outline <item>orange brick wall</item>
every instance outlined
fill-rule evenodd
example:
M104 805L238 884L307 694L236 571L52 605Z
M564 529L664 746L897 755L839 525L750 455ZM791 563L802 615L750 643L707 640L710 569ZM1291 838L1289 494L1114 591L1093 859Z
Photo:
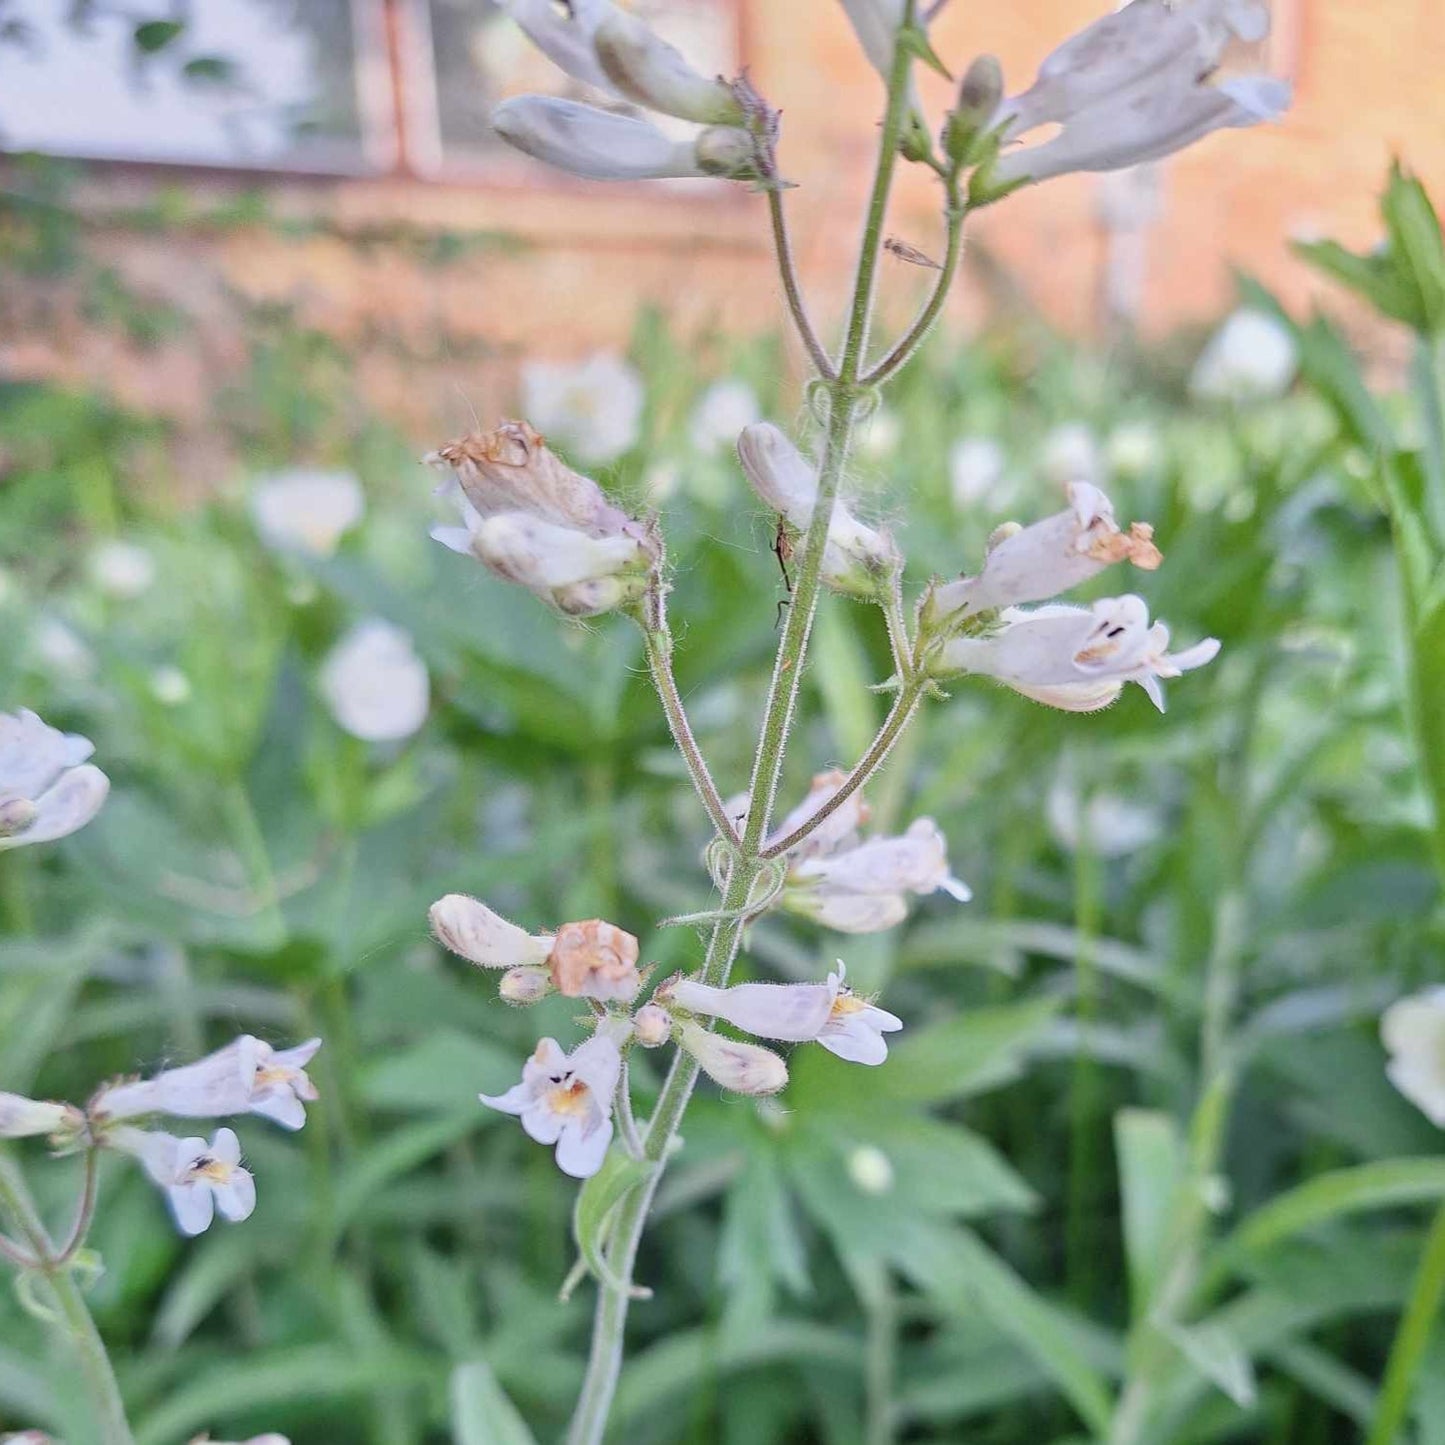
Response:
M329 222L328 233L296 241L263 229L227 233L182 225L161 234L102 228L101 253L145 292L175 301L202 319L200 329L143 358L56 321L52 304L29 325L23 302L0 340L0 368L10 375L50 374L98 384L127 399L194 424L241 359L232 298L282 301L356 350L365 396L423 439L458 426L465 398L485 415L507 407L517 356L574 354L625 339L640 304L662 304L685 332L713 323L744 332L773 327L779 312L761 199L722 185L615 187L568 181L519 161L486 186L445 186L402 179L273 183L275 211ZM1375 239L1375 198L1391 153L1403 155L1437 195L1445 195L1444 8L1428 0L1292 0L1296 107L1282 125L1217 135L1166 165L1163 217L1151 236L1144 321L1154 331L1215 314L1229 301L1231 266L1244 267L1300 306L1318 285L1286 247L1291 234L1330 235L1360 246ZM789 196L801 269L824 325L835 319L848 279L882 88L857 51L840 9L830 0L748 1L744 23L753 78L784 112L784 167L800 187ZM1017 194L976 221L976 239L1011 270L1044 313L1063 327L1085 332L1095 323L1102 251L1094 178L1069 177ZM935 25L936 49L959 70L982 49L1000 55L1012 90L1026 84L1042 54L1101 10L1099 0L1038 0L989 7L955 0ZM442 265L421 264L402 251L350 244L350 232L400 221L415 227L505 234L516 247L480 249ZM924 250L937 249L936 184L910 167L889 223L893 231ZM96 214L143 199L162 181L155 172L98 170L87 191ZM903 316L927 286L927 272L890 260L884 271L884 313ZM978 325L987 303L968 270L949 311L954 325ZM201 199L222 197L241 182L218 177L191 182ZM925 94L937 114L950 89L939 77L924 77Z

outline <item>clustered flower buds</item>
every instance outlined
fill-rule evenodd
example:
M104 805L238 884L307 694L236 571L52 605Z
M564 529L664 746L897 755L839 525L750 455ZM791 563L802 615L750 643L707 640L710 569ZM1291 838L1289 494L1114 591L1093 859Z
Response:
M55 841L77 831L93 819L105 801L110 781L100 769L87 761L95 749L88 739L51 728L34 712L23 709L13 714L0 714L0 851L30 844Z
M999 528L979 575L931 587L919 612L928 672L935 676L968 673L991 677L1035 700L1063 710L1087 712L1107 706L1118 698L1126 681L1138 683L1161 712L1165 706L1160 682L1205 665L1217 655L1220 643L1211 637L1178 654L1169 653L1170 630L1162 623L1150 624L1147 604L1135 594L1103 599L1086 608L1057 603L1029 609L1014 604L1044 600L1084 582L1114 563L1128 559L1143 570L1154 570L1162 560L1149 526L1135 522L1126 533L1117 526L1109 499L1091 483L1071 482L1066 487L1070 508L1031 526Z
M523 586L565 615L588 618L635 602L643 593L660 548L645 526L611 504L596 482L568 468L527 423L512 421L486 433L469 436L441 447L426 460L451 468L454 477L440 490L458 500L463 526L434 528L432 536L453 551L476 557L499 576Z
M531 40L558 66L607 100L635 103L659 113L693 122L703 128L682 139L671 137L648 120L565 99L527 94L504 101L492 111L491 124L504 140L535 159L576 175L599 180L639 180L707 176L744 178L754 175L754 141L742 126L745 112L731 84L699 73L675 49L635 17L606 0L558 6L547 0L512 0L507 8Z

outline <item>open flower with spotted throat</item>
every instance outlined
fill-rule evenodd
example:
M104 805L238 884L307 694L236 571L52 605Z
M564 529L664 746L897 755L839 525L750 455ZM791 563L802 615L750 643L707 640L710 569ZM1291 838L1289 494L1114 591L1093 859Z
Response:
M887 1043L882 1035L902 1029L903 1021L845 986L846 967L841 960L824 983L745 983L722 989L690 979L681 979L666 987L664 1002L692 1013L717 1018L756 1036L786 1042L817 1042L843 1060L870 1065L882 1064L887 1058Z
M283 1051L254 1036L242 1035L221 1049L192 1064L166 1070L150 1079L118 1083L100 1091L90 1105L90 1116L102 1124L153 1114L185 1118L215 1118L243 1114L259 1114L294 1131L305 1125L305 1103L316 1101L319 1095L305 1069L322 1045L318 1037Z
M615 1039L599 1032L568 1055L553 1038L543 1038L523 1067L522 1081L500 1096L479 1095L482 1103L501 1112L518 1116L527 1135L537 1142L556 1146L556 1162L563 1172L575 1178L588 1178L600 1169L613 1135L612 1102L621 1071L621 1054Z
M179 1230L190 1237L208 1229L217 1211L227 1221L238 1222L249 1217L256 1205L254 1176L242 1166L239 1139L229 1127L218 1129L209 1143L201 1137L178 1138L170 1134L124 1126L106 1132L104 1143L138 1159L154 1182L163 1189Z
M1150 624L1147 603L1135 595L1102 599L1088 608L1057 604L1031 609L1004 609L995 630L985 635L955 638L945 645L933 666L935 674L968 673L992 677L1036 701L1070 711L1093 711L1115 702L1127 681L1139 684L1162 713L1165 703L1161 682L1208 664L1218 654L1220 642L1210 637L1177 654L1168 652L1169 630L1163 623Z

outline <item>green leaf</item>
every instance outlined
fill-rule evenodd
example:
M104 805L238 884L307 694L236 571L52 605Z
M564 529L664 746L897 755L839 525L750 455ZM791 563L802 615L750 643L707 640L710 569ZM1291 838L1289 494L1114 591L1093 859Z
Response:
M895 1234L894 1264L921 1290L951 1312L967 1318L978 1310L1020 1347L1052 1379L1090 1429L1104 1436L1113 1410L1112 1393L1086 1348L1084 1327L1039 1295L1008 1265L965 1228L929 1223Z
M138 24L133 33L135 47L144 54L155 54L177 39L185 31L185 22L177 20L153 20Z
M488 1123L485 1111L478 1105L474 1111L447 1115L395 1131L367 1148L345 1169L337 1184L335 1208L330 1222L335 1238L359 1214L378 1191L391 1181L405 1175L464 1136Z
M181 73L184 78L192 83L212 85L223 85L231 83L236 79L237 71L235 64L227 58L218 56L201 56L189 60L182 66Z
M1227 1329L1216 1322L1187 1326L1162 1319L1155 1326L1175 1346L1194 1368L1241 1408L1249 1408L1256 1399L1257 1389L1251 1360Z
M1115 1115L1115 1138L1120 1180L1124 1234L1133 1316L1142 1319L1148 1312L1164 1262L1164 1248L1188 1165L1186 1145L1173 1118L1161 1112L1125 1108Z
M1262 1255L1284 1240L1323 1223L1362 1212L1445 1199L1445 1159L1418 1158L1381 1161L1325 1173L1281 1195L1252 1214L1219 1246L1225 1257L1232 1262L1248 1255Z
M651 1161L635 1159L615 1146L608 1153L600 1170L585 1181L578 1192L573 1212L573 1234L579 1253L594 1278L610 1285L616 1282L604 1255L613 1212L630 1191L642 1183L656 1167ZM649 1291L637 1291L638 1297L645 1297Z
M1445 328L1445 252L1439 219L1422 184L1396 161L1380 207L1389 233L1389 254L1403 285L1408 287L1415 303L1416 315L1405 319L1418 330L1433 332Z
M486 1360L477 1359L457 1366L452 1372L449 1387L453 1435L456 1445L535 1445L535 1438L517 1410L500 1386Z
M454 1113L476 1105L478 1092L515 1073L515 1064L500 1048L454 1029L443 1027L411 1046L388 1050L363 1073L360 1086L363 1097L379 1108L414 1110L443 1109Z

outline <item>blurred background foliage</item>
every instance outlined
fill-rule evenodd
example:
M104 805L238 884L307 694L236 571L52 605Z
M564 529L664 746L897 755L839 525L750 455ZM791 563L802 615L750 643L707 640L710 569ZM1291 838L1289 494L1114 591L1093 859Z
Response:
M1445 496L1437 380L1423 361L1397 391L1371 396L1327 319L1292 329L1303 377L1287 395L1254 404L1201 404L1185 389L1196 342L1082 351L1029 322L933 348L889 393L854 466L860 508L898 528L913 581L973 568L994 525L1057 509L1050 451L1086 429L1121 517L1152 519L1168 565L1129 579L1182 642L1221 637L1221 661L1173 687L1166 720L1137 691L1100 716L1059 715L977 682L925 712L871 796L883 829L931 813L976 896L966 908L931 899L890 935L844 940L770 918L752 930L746 975L815 978L837 956L909 1024L885 1069L856 1071L812 1050L778 1101L699 1095L638 1268L657 1298L635 1310L615 1437L637 1442L1065 1441L1102 1435L1119 1380L1147 1394L1151 1440L1325 1442L1361 1437L1445 1168L1439 1134L1386 1083L1376 1019L1398 995L1440 977L1439 883L1429 861L1433 802L1415 750L1430 732L1429 566L1401 592L1391 535ZM427 541L433 510L419 443L353 411L349 356L281 311L255 309L242 382L215 399L212 427L241 466L199 489L176 471L164 422L52 384L0 382L0 698L92 738L115 791L96 824L59 846L0 857L0 1088L78 1100L104 1077L186 1059L247 1029L280 1043L319 1033L321 1102L297 1137L252 1121L243 1138L262 1196L253 1220L183 1243L139 1170L105 1159L90 1294L144 1445L279 1429L298 1443L520 1440L504 1391L542 1440L558 1436L582 1373L591 1291L560 1304L575 1186L475 1094L505 1088L539 1031L571 1037L567 1000L520 1015L426 936L426 905L448 890L476 893L530 927L601 914L636 932L661 972L695 964L699 938L654 919L710 906L699 851L707 838L625 623L562 627L528 597ZM777 343L684 342L647 314L630 349L647 385L642 437L602 478L621 499L660 510L674 567L680 682L724 792L743 786L784 596L772 532L725 448L699 452L688 419L718 375L746 379L775 419L806 420ZM887 641L869 609L830 597L823 602L786 796L825 765L852 761L880 721ZM409 630L432 675L430 721L405 745L364 745L336 727L317 693L318 663L350 623L374 615ZM43 271L83 285L95 322L143 337L174 326L93 259L55 168L36 166L0 210L0 291ZM361 478L368 514L330 559L280 555L259 541L245 502L251 478L302 455ZM11 1291L0 1292L0 1424L89 1439L67 1363ZM950 450L966 436L996 438L1008 459L1002 480L972 501L950 485ZM89 559L116 537L149 550L157 576L139 596L108 595ZM1423 1445L1445 1443L1445 1337L1434 1338L1411 1425ZM74 1163L25 1153L37 1194L58 1215L75 1189Z

